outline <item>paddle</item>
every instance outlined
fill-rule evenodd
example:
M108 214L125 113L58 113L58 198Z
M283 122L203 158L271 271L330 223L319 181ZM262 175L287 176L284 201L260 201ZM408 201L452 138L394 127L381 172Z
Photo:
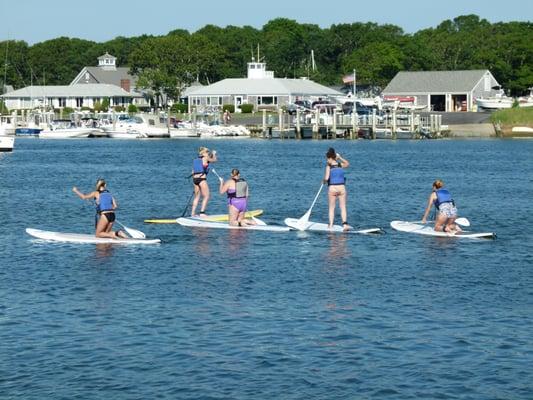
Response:
M123 228L125 232L133 238L136 239L145 239L146 237L145 233L143 233L143 232L126 226L117 220L114 221Z
M194 189L193 191L189 197L185 207L180 217L184 217L190 204L190 202L192 198L194 195Z
M313 201L311 206L305 214L300 218L298 220L294 227L299 230L302 231L306 230L308 226L308 222L313 208L321 192L324 185L323 183L322 183L317 194L316 195Z

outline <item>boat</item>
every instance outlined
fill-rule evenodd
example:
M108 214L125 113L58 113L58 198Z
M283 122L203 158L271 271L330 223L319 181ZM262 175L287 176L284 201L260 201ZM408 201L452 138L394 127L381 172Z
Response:
M514 99L506 96L502 88L498 90L501 90L492 97L478 98L477 97L476 102L478 109L483 110L492 110L512 108L514 101Z
M155 121L153 118L149 118L143 115L138 115L136 116L131 116L126 119L120 119L111 124L102 127L103 131L109 134L127 133L136 134L143 138L166 138L170 137L169 131L169 127L159 127L155 125Z
M533 105L533 87L530 87L529 89L530 91L529 96L525 97L519 97L518 99L518 103L519 107L532 107Z
M203 228L228 229L233 230L251 230L260 231L283 232L287 232L291 230L291 228L287 226L268 225L260 220L255 220L259 223L257 225L241 226L229 225L229 222L221 222L207 221L201 218L193 217L180 217L175 221L180 225L188 227Z
M97 237L93 234L68 233L48 231L31 228L27 228L25 233L35 238L47 241L56 242L76 243L81 244L118 244L122 245L143 244L158 244L162 241L159 239L147 239L125 238L118 239Z
M0 136L0 152L9 152L13 151L14 147L15 138L13 136L1 135Z
M198 217L203 220L208 221L216 221L220 222L229 220L228 214L216 214L212 215L208 215L204 217ZM167 219L148 219L144 220L145 223L164 224L176 224L179 217L175 218ZM245 218L250 218L259 216L263 214L263 210L259 209L257 210L253 210L245 212Z
M23 127L19 128L15 128L15 135L18 136L38 136L41 131L43 131L43 128L42 128Z
M376 128L374 132L374 135L375 139L392 139L392 130L389 128Z
M389 224L393 229L398 231L423 235L439 237L453 238L484 239L492 239L496 237L496 234L492 232L485 232L479 233L467 231L463 231L452 234L447 232L435 231L433 226L428 224L423 224L418 222L398 221L393 221Z
M53 120L49 125L49 129L45 129L40 132L38 136L43 139L54 139L77 138L87 138L93 130L92 128L80 127L76 126L72 121L68 120Z
M299 219L291 218L286 218L284 221L286 225L297 230L301 230L319 232L347 233L348 234L379 234L385 232L380 228L354 229L347 230L345 231L341 225L335 225L331 228L328 227L328 224L309 221L305 224L305 229L300 229Z
M108 131L106 132L106 136L113 139L138 139L144 137L138 132L133 130L131 131L125 131L127 132L119 131Z

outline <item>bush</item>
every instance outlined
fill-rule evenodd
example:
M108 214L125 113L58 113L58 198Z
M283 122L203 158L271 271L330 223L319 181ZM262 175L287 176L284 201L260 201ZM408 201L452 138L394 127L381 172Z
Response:
M64 107L62 112L64 116L67 115L67 116L74 112L74 111L75 110L70 107Z
M241 104L240 107L242 113L252 113L254 106L251 104Z
M134 114L138 112L138 110L137 106L133 104L129 104L127 109L129 114Z
M235 106L232 104L224 104L222 107L222 111L225 112L226 110L230 112L230 113L234 113L235 111Z
M105 97L102 101L100 107L101 107L100 111L104 111L104 112L108 111L110 106L110 102L109 98Z
M114 107L114 111L117 112L124 112L125 110L125 108L123 106L119 105L118 105Z
M176 113L187 113L188 111L188 104L176 103L172 105L170 111Z
M0 114L9 114L9 110L6 106L4 102L5 101L0 101Z

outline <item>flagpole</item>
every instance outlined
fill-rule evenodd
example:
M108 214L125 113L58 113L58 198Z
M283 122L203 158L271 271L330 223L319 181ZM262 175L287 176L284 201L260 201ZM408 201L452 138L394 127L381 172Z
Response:
M354 100L356 97L356 71L354 68L353 73L353 88Z

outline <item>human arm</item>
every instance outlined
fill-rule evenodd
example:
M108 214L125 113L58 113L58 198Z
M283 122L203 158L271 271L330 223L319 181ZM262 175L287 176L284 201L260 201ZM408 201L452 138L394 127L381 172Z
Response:
M95 198L97 197L97 192L94 191L87 194L85 194L79 191L77 187L73 187L72 190L75 194L83 200L85 200Z
M348 160L344 159L338 152L336 155L336 161L340 163L340 165L342 168L346 168L350 165Z
M219 193L222 194L226 193L229 187L229 181L225 182L224 182L223 178L219 177L220 184L219 187Z
M323 182L325 185L328 181L330 177L330 167L329 163L326 165L324 177L323 180Z
M210 163L212 162L216 162L218 161L217 158L216 154L217 154L216 150L212 150L212 151L208 156L204 157L204 161L206 161Z
M432 192L428 200L427 206L422 219L422 223L425 224L428 216L434 204L434 202L436 198L436 194L433 192Z

